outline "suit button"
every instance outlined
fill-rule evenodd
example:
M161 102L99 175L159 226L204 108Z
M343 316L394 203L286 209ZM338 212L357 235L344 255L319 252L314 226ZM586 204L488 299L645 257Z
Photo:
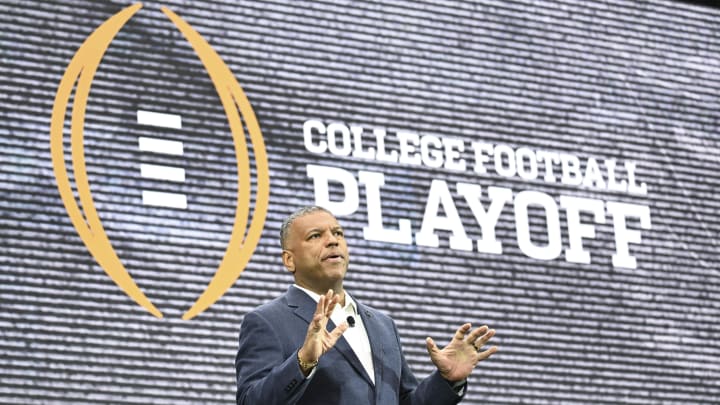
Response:
M288 392L297 385L297 381L298 380L294 379L285 387L285 391Z

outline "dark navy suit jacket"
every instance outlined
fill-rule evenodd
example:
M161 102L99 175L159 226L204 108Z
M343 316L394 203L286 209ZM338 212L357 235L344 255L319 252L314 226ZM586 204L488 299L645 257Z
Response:
M399 405L433 405L456 404L462 398L436 371L420 382L414 377L403 356L396 327L391 318L367 306L357 303L359 314L367 331L373 358L375 382L374 385L346 340L342 337L331 350L321 357L313 375L307 379L302 375L297 362L297 351L303 344L309 323L313 316L317 303L304 292L291 286L285 294L247 314L242 322L239 339L239 347L236 359L237 389L237 403L244 405ZM329 320L329 329L335 328Z

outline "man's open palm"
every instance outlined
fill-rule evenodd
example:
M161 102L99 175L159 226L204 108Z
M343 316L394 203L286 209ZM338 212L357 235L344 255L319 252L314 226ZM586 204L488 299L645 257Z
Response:
M495 330L490 329L486 326L478 327L470 333L471 325L467 322L457 330L449 344L441 350L429 336L426 340L426 345L432 361L436 366L443 378L451 382L457 382L465 380L473 370L477 363L489 357L497 351L497 346L493 346L488 349L483 351L482 349L495 334Z
M316 361L334 346L337 341L348 328L348 324L344 322L337 326L332 332L328 332L326 327L335 306L339 300L339 296L330 290L326 294L321 296L316 308L313 318L308 327L305 342L299 351L298 355L305 363L312 363Z

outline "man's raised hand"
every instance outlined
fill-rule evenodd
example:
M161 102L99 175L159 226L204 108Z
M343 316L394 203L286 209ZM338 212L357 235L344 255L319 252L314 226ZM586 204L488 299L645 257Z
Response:
M314 366L318 362L319 358L333 347L337 341L348 328L347 321L336 326L333 331L327 332L327 324L335 307L340 299L340 295L336 294L330 289L326 294L321 296L317 304L315 313L308 327L305 341L297 353L301 364L310 364ZM307 375L313 368L302 371Z
M451 382L457 382L465 380L473 370L477 363L489 357L497 351L497 346L493 346L486 350L481 350L495 334L495 329L490 329L485 325L475 329L470 333L471 325L467 323L458 328L449 344L442 349L438 348L432 338L428 337L426 340L426 346L432 361L438 369L442 377Z

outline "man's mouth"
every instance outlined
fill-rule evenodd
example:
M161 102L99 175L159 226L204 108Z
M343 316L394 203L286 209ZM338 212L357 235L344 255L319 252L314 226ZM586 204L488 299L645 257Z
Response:
M322 258L323 261L326 261L335 262L344 260L344 256L340 254L334 254L329 254Z

